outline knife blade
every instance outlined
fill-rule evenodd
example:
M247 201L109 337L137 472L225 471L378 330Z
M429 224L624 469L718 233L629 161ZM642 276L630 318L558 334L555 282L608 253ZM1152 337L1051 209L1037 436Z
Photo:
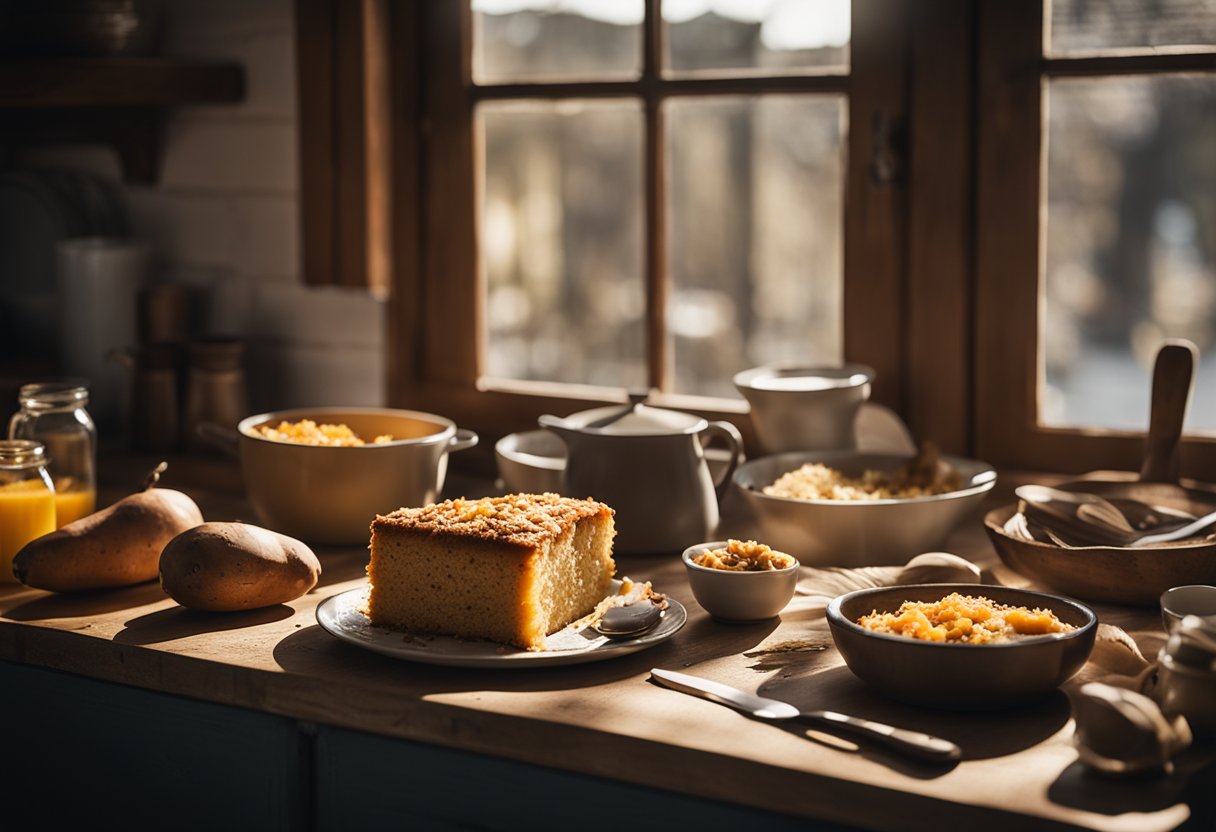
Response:
M662 686L733 708L758 719L773 721L800 719L843 729L850 733L876 741L892 749L923 760L940 763L953 762L961 759L961 748L952 742L921 732L900 728L829 710L801 710L788 703L746 692L728 685L688 674L652 667L651 678Z

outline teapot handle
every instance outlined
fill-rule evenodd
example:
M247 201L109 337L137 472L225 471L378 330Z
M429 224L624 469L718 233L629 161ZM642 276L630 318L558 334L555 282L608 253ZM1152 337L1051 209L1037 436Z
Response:
M731 457L728 465L720 480L714 484L715 489L719 503L724 498L726 491L729 487L733 474L740 460L743 446L743 440L737 428L732 424L725 421L714 421L708 423L707 431L721 435L726 441L731 453Z

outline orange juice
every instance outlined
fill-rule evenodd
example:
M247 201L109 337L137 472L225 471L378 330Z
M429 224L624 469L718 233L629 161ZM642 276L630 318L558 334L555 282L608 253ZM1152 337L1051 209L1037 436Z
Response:
M56 482L56 491L54 498L56 513L56 527L59 528L94 512L96 500L96 494L94 489L78 489L74 490L65 486L61 491L60 484Z
M12 570L12 562L16 553L29 541L55 530L56 513L55 496L42 480L26 480L0 486L0 581L15 582Z

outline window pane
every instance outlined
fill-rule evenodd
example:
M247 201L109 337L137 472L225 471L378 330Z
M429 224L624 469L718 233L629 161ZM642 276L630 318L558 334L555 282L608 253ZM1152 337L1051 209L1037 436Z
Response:
M1211 45L1216 42L1216 1L1211 0L1078 0L1050 0L1049 18L1050 32L1050 51L1054 53L1083 52L1103 49L1176 45Z
M476 83L503 83L533 81L614 80L639 78L641 73L643 0L473 0L474 23L473 40L473 74Z
M1212 76L1163 76L1053 81L1048 88L1048 213L1046 219L1046 317L1044 331L1047 387L1040 407L1042 420L1048 425L1085 425L1138 429L1146 427L1152 362L1162 338L1179 335L1195 341L1207 358L1200 365L1187 425L1193 429L1216 429L1216 75Z
M666 27L665 50L665 68L672 75L692 74L699 70L746 69L773 74L828 67L847 67L851 20L849 0L663 0L662 13Z
M642 112L638 102L536 102L485 103L478 110L483 131L484 161L481 234L482 256L486 277L487 375L498 378L566 382L610 386L645 386L645 295L643 279Z
M674 387L678 392L736 397L730 377L741 369L777 360L836 362L842 357L842 249L844 96L775 95L755 98L728 97L673 99L664 107L668 135L669 197L666 216L670 236L668 269L673 283L667 312L674 359Z

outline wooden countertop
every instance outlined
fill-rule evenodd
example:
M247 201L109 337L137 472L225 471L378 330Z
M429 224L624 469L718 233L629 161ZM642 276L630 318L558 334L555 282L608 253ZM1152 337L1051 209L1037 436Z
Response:
M0 659L296 718L475 752L782 812L872 828L939 829L946 823L974 823L992 829L1032 826L1036 829L1166 830L1211 812L1214 750L1209 747L1184 754L1174 776L1115 782L1087 775L1076 762L1067 698L1062 694L1026 710L994 713L933 712L887 702L870 691L846 669L834 647L818 653L745 656L758 648L792 639L832 642L821 611L786 612L778 621L746 626L715 623L693 600L677 557L620 557L618 572L652 582L687 606L690 621L672 640L638 653L594 664L518 670L468 670L421 665L373 654L338 641L317 627L313 613L320 600L364 583L365 547L318 549L324 572L317 590L290 604L244 613L213 615L180 609L155 583L83 596L62 596L10 585L0 589ZM656 686L646 679L654 666L691 672L808 707L831 708L948 737L964 748L964 761L950 768L927 767L814 731L759 723L723 707ZM215 460L183 460L170 469L164 484L191 492L209 519L251 519L235 465ZM1025 580L1000 568L976 518L957 531L946 548L989 567L1002 583L1025 586ZM1097 607L1101 620L1125 627L1151 657L1164 640L1156 611ZM109 469L136 484L151 459L126 458ZM1006 499L1012 485L1003 485L992 503Z

